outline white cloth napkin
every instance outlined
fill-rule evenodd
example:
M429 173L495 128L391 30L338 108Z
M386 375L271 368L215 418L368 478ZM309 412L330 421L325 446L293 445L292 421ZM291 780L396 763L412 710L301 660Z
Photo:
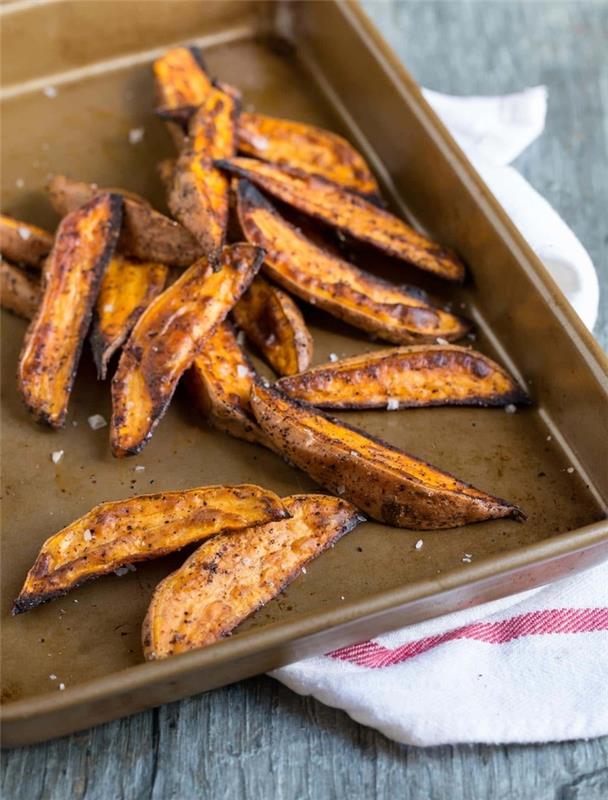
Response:
M553 741L608 734L608 562L574 577L541 588L412 626L279 669L270 674L298 693L312 695L324 703L345 710L354 720L375 728L399 742L421 745L467 742L499 743ZM548 91L538 87L505 97L464 98L448 97L426 90L424 94L556 280L588 327L592 328L597 315L599 291L596 273L585 249L549 204L508 164L543 131Z

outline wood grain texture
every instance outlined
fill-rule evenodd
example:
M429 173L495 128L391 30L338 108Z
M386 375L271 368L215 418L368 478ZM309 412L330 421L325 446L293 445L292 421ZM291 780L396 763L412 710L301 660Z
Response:
M533 746L464 746L423 749L401 746L355 723L343 713L298 696L268 678L260 677L46 744L2 753L2 796L8 800L106 800L110 798L166 800L257 798L275 800L392 797L408 800L597 800L608 796L608 739ZM440 91L464 94L508 92L543 82L549 86L550 98L546 132L516 161L516 166L565 218L588 249L598 269L604 298L608 289L608 70L605 54L608 46L608 3L558 0L549 2L526 0L411 2L365 2L366 9L421 84ZM608 348L608 308L603 308L595 332L603 346Z

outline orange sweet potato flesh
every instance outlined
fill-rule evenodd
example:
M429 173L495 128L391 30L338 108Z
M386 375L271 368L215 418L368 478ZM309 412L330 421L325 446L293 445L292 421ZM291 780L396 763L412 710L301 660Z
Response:
M109 362L113 354L121 347L140 316L153 299L163 291L168 275L168 269L165 265L148 262L137 262L116 253L105 270L95 308L94 321L91 336L91 345L99 379L105 379Z
M208 486L181 491L139 496L120 501L103 503L45 541L13 607L13 614L21 613L61 595L89 580L111 572L124 565L160 557L221 532L233 531L285 518L288 513L278 495L254 485L245 484L232 486Z
M118 246L118 250L137 259L180 267L189 266L203 255L203 250L188 230L177 222L153 209L146 200L131 192L112 189L113 193L120 194L123 200L123 222ZM62 175L54 175L46 186L52 206L59 214L64 215L76 209L96 195L105 191L96 185L70 179Z
M438 336L450 341L462 338L471 327L468 321L432 306L424 293L419 290L390 284L341 259L338 255L314 243L280 215L252 183L240 180L237 189L239 221L247 241L266 249L265 271L274 280L290 292L354 326L392 343L403 344L434 341Z
M44 292L39 309L28 330L20 357L18 369L18 387L26 405L36 420L57 428L64 426L71 391L84 339L90 324L93 308L104 271L112 255L119 234L122 202L119 196L102 193L62 220L56 235L53 248L46 262L43 275Z
M42 292L38 276L31 274L25 270L0 258L0 305L4 308L19 316L29 320L34 316L39 306Z
M371 517L392 526L414 529L433 529L452 528L479 521L510 517L519 519L524 516L517 507L460 481L451 475L355 428L326 416L312 407L292 400L275 388L266 387L257 381L252 390L251 403L257 421L286 460L301 469L326 489L343 496Z
M229 206L229 180L225 173L214 166L215 159L229 158L234 154L236 143L236 123L239 103L231 95L212 87L190 121L189 134L174 168L172 187L168 197L168 204L172 213L192 234L209 255L217 252L225 240Z
M343 137L331 132L308 124L277 118L254 112L242 112L239 119L238 142L239 151L249 156L323 177L350 190L366 195L379 196L379 188L365 160Z
M496 406L527 402L527 395L505 370L485 355L470 349L453 345L421 345L375 351L315 367L301 374L281 379L276 386L293 398L326 409L406 408L451 405Z
M280 375L292 375L307 369L311 362L313 349L313 340L300 311L294 302L286 293L272 285L261 276L257 276L247 291L233 310L233 317L272 368Z
M207 95L212 88L212 83L206 72L203 60L197 48L177 47L169 50L154 62L153 69L156 93L157 106L162 109L173 109L190 106L197 107L204 101Z
M289 205L349 235L355 239L365 242L392 256L405 261L446 280L460 282L465 278L464 265L454 253L418 233L397 217L345 189L319 177L312 176L300 170L290 169L250 158L236 158L217 162L217 166L252 182Z
M240 346L232 326L228 321L224 321L207 340L185 376L190 394L201 411L210 423L220 430L241 439L271 447L268 438L257 424L250 408L250 395L255 373L253 366Z
M296 495L283 500L291 518L231 534L219 536L199 547L180 568L160 583L154 593L143 625L142 638L145 659L150 660L161 659L214 643L229 635L238 624L277 595L300 574L304 566L356 526L361 519L353 505L338 498L320 495Z
M149 305L137 322L123 351L112 384L112 404L111 443L113 454L120 457L140 452L168 407L178 381L185 370L189 368L207 338L223 320L253 279L261 264L263 252L247 244L236 244L222 248L216 272L204 258L194 264Z
M51 250L53 243L53 236L46 231L36 226L15 219L7 215L0 214L0 252L7 260L40 268Z

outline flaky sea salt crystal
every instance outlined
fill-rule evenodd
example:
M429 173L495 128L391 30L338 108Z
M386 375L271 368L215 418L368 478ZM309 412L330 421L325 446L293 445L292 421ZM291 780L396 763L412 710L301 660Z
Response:
M330 353L329 356L329 361L332 362L337 362L339 359L338 355L335 353Z
M97 430L107 425L105 418L99 414L95 414L88 417L88 424L93 430Z
M85 541L91 541L93 537L92 531L90 529L86 529L83 534L83 537Z
M570 474L574 473L574 471L575 471L573 467L568 467L566 471Z
M64 450L60 450L52 452L51 457L52 461L54 464L58 464L62 459L64 454Z
M268 148L269 142L267 138L262 136L257 135L250 138L252 146L258 150L264 150Z
M137 144L141 142L144 136L144 131L145 133L143 126L138 128L134 128L130 130L128 135L129 143L133 145Z
M421 539L419 539L415 544L415 548L416 550L420 550L422 548L423 544L423 540Z
M129 572L129 570L126 566L122 566L122 567L117 568L114 572L116 576L121 577L125 575Z
M250 375L250 371L248 367L244 365L240 364L238 365L237 366L237 375L239 378L243 378L248 376Z
M107 313L110 313L114 311L114 305L110 303L106 303L103 307L103 311Z
M64 683L60 683L58 687L60 691L62 691L66 688Z
M517 412L517 407L513 404L509 404L505 406L505 412L509 414L513 414Z
M21 239L27 241L31 236L31 231L27 228L23 227L19 227L18 229L18 233Z
M146 470L144 465L137 465L134 467L134 471L139 472Z
M24 188L25 184L24 180L21 178L17 178L15 182L15 184L16 188L20 188L18 189Z
M390 398L387 403L386 407L388 411L397 410L399 409L399 400L395 398Z
M449 343L445 338L441 337L437 337L436 339L436 343L442 345L448 345Z
M57 96L58 92L57 88L53 86L47 86L42 90L44 95L48 98L51 99L55 98Z

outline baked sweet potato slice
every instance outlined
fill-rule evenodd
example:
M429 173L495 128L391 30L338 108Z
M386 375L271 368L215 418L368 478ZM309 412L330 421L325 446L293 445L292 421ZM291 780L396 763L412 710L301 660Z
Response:
M150 660L161 659L211 644L229 635L238 624L277 595L300 574L304 566L356 526L361 519L354 506L338 498L321 495L296 495L283 500L291 518L231 534L219 536L199 547L180 568L162 581L155 590L143 626L142 637L145 659Z
M212 87L190 121L188 138L174 168L172 186L167 201L172 213L192 234L208 254L215 254L225 241L229 207L229 180L225 173L214 166L214 160L230 157L234 154L236 145L236 124L239 104L231 95Z
M0 305L4 308L23 318L30 320L35 314L39 306L42 293L39 277L25 270L8 262L3 257L0 261Z
M26 405L37 420L58 429L63 426L67 413L69 399L84 339L89 328L93 308L104 271L111 257L118 238L120 227L122 201L118 195L103 194L97 196L62 220L56 235L53 248L46 262L43 275L44 292L39 309L28 330L20 357L18 369L18 387Z
M278 283L290 292L354 326L392 343L403 344L434 341L439 336L449 341L461 338L471 328L468 321L432 306L424 293L416 289L393 285L374 276L341 259L337 254L314 243L281 216L254 185L241 179L237 190L239 219L241 227L248 241L266 249L265 271Z
M168 407L178 381L185 370L189 368L207 338L223 320L253 279L262 262L264 252L247 244L235 244L222 249L216 272L204 258L198 261L150 304L139 319L122 353L112 384L112 402L111 443L113 454L120 457L140 452Z
M256 422L250 407L250 396L255 374L253 366L240 346L231 324L225 320L206 341L185 377L191 395L204 416L215 427L238 438L271 447L269 440Z
M249 158L235 158L216 162L217 166L252 182L289 205L347 234L355 239L365 242L392 256L407 262L446 280L460 282L465 278L465 267L453 252L430 240L407 225L404 221L360 197L322 178L313 176L300 170L291 169Z
M458 480L449 474L353 427L328 417L312 407L289 398L278 390L256 382L252 390L251 405L258 423L274 444L276 450L289 462L300 468L323 487L346 498L371 517L392 526L415 529L432 529L451 528L485 520L510 517L519 520L525 516L517 507Z
M288 513L278 495L254 485L245 484L232 486L209 486L181 491L138 496L120 501L103 503L45 541L13 607L13 614L21 613L63 594L89 580L111 572L124 565L160 557L221 532L233 531L285 518Z
M249 156L290 168L296 168L308 173L325 178L350 190L364 195L379 196L379 187L363 157L346 139L332 132L300 122L278 118L254 112L242 112L239 119L238 146L239 151Z
M7 260L40 268L51 250L53 243L53 236L41 228L15 219L7 215L0 214L0 252Z
M313 348L313 340L300 311L292 299L284 292L271 284L258 275L233 311L233 317L272 368L280 375L292 375L307 369L311 361Z
M154 62L153 67L157 106L161 109L175 109L185 106L198 107L205 99L213 84L207 74L204 62L199 49L194 47L176 47L169 50Z
M449 405L493 406L527 402L527 395L504 369L488 357L474 350L453 345L422 345L381 350L360 355L315 367L301 374L281 379L276 385L292 398L326 409L404 408Z
M117 253L111 260L103 276L95 307L94 321L91 336L91 345L99 379L105 379L109 362L112 356L122 345L137 321L150 302L164 290L169 268L161 264L146 262L136 262Z
M122 189L111 191L122 196L123 202L123 222L118 247L119 251L141 260L180 267L189 266L203 255L203 250L188 230L174 220L153 209L145 199L131 192ZM62 175L54 175L46 186L52 206L59 214L64 215L78 208L93 197L105 191L94 184L72 180Z

